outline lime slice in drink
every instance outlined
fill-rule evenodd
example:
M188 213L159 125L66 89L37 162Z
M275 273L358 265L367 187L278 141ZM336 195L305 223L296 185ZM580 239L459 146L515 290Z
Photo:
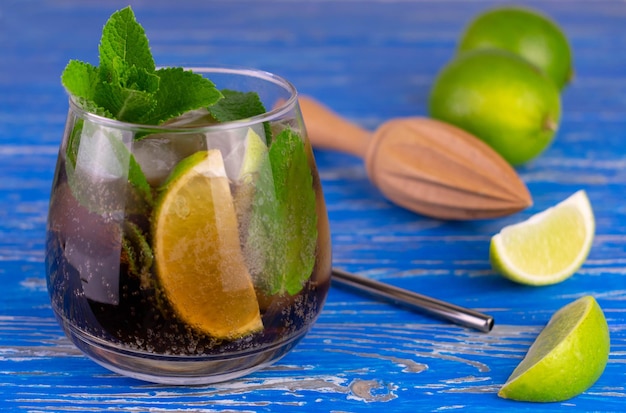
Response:
M583 392L596 382L603 372L609 357L610 345L610 337L607 322L601 308L592 296L585 296L563 307L555 313L530 348L522 361L515 369L497 395L501 397L520 401L553 402L566 400Z
M587 196L584 190L580 190L565 200L553 207L534 215L524 222L505 227L499 233L492 237L490 251L490 259L494 270L511 280L528 285L546 285L558 283L566 279L576 272L587 258L594 237L595 223L593 212Z
M268 149L265 143L259 135L251 128L249 128L246 135L246 146L241 167L239 173L239 179L246 183L253 183L254 181L253 174L258 173L264 162L269 162L268 157Z
M192 327L214 337L230 339L245 336L263 328L257 300L252 282L241 251L237 218L221 153L217 150L199 151L178 164L164 185L156 206L153 225L154 249L158 279L163 292L179 317Z

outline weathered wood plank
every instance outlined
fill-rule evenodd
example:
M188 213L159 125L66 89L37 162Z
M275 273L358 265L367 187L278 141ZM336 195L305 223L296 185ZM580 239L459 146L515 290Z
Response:
M491 334L473 332L334 288L318 322L293 352L268 369L237 380L213 386L179 387L153 385L112 374L84 357L67 341L51 312L45 283L44 236L49 194L58 145L64 126L67 102L58 77L70 57L96 62L100 28L112 11L131 3L149 36L158 63L198 65L214 63L254 66L284 75L303 93L311 94L370 130L394 116L425 115L429 87L439 68L452 56L458 35L469 18L495 2L442 0L366 1L333 0L296 2L286 0L154 1L81 2L76 0L3 1L0 5L0 341L0 408L4 411L60 412L95 411L211 412L374 411L436 411L464 409L474 411L584 410L623 411L626 400L626 187L626 6L618 0L522 2L546 11L564 27L573 44L577 79L563 92L563 120L555 143L537 160L518 169L533 194L535 206L511 217L477 222L445 222L424 218L391 205L369 182L360 159L321 150L316 153L331 222L335 266L495 315L496 326ZM612 345L609 363L602 378L584 394L567 402L543 405L512 403L497 398L496 393L555 309L584 294L594 294L604 309L610 326ZM502 227L550 206L582 187L588 192L596 214L597 233L589 259L578 273L562 285L529 289L508 282L491 272L487 256L490 237Z

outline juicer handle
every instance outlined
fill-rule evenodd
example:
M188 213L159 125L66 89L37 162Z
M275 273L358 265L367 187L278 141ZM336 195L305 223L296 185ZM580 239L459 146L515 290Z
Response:
M363 159L365 157L370 141L370 132L354 124L343 118L312 98L304 96L300 96L299 101L309 139L314 147L334 150L351 154Z

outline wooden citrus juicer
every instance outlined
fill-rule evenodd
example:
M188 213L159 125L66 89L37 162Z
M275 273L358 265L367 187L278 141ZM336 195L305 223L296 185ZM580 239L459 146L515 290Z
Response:
M397 118L385 122L372 133L344 119L312 98L300 96L299 100L309 139L314 147L335 150L351 154L363 159L370 181L390 200L400 206L423 215L439 219L462 220L499 217L517 212L531 205L532 201L529 191L515 171L499 154L478 138L452 125L435 120L421 117Z

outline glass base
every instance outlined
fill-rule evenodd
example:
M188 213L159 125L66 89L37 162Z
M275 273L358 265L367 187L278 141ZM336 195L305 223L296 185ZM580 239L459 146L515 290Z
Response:
M306 335L306 329L293 336L270 347L264 347L244 352L229 355L185 356L165 355L125 349L92 336L61 321L66 334L75 345L88 357L102 366L116 373L144 381L161 384L178 385L197 385L217 383L241 377L269 366L287 354Z

